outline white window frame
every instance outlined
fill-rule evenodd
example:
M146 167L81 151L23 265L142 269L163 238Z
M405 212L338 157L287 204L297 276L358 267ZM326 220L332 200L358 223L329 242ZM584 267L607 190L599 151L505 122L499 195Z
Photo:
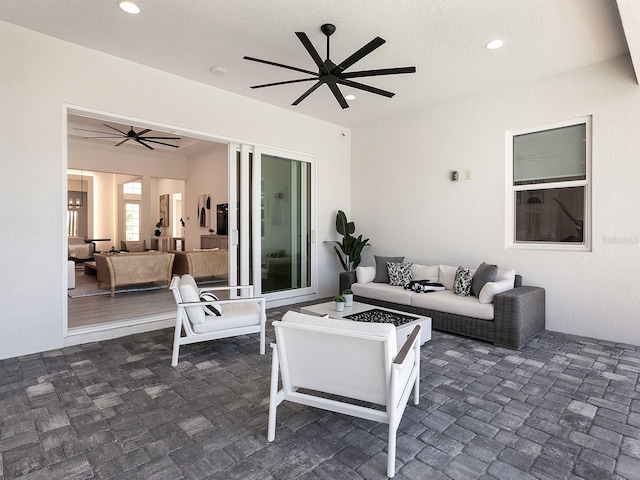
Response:
M506 167L506 174L505 203L506 207L505 232L505 248L510 249L572 251L591 252L591 237L592 215L591 200L592 190L591 169L592 147L592 116L586 116L522 129L507 131L505 137ZM563 181L530 185L514 185L514 163L513 140L515 136L576 125L585 124L586 138L586 171L585 180ZM516 218L515 199L517 191L554 189L572 187L585 187L585 208L583 224L583 244L577 244L558 242L516 242L515 238Z
M128 200L124 199L124 235L125 241L137 241L141 240L141 214L142 216L141 207L141 202L138 200ZM127 208L128 205L134 205L138 207L138 230L136 239L131 238L131 239L127 238L127 222L126 218L128 213Z

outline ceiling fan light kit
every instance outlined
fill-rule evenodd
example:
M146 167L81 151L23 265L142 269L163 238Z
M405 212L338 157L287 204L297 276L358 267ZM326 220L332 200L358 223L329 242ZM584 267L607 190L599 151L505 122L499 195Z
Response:
M335 64L330 58L330 36L335 32L336 28L333 24L325 24L320 27L322 32L326 37L326 60L323 61L308 37L304 32L296 32L296 35L312 58L318 68L317 72L247 56L242 57L245 59L311 75L311 77L252 86L252 89L312 81L317 82L313 85L292 103L295 107L323 84L327 85L339 104L344 109L349 107L347 101L337 85L347 86L390 98L394 96L394 93L351 80L355 78L410 73L416 73L416 67L403 67L346 72L347 69L386 42L378 36L339 64Z

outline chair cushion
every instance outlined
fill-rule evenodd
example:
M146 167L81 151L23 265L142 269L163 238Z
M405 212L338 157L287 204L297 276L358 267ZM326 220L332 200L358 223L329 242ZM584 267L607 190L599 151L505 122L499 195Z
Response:
M472 275L471 270L464 268L461 266L457 269L454 281L454 286L453 290L456 295L463 296L468 296L471 294L472 280Z
M356 269L356 277L358 283L369 283L374 281L376 272L376 266L357 266Z
M200 302L199 291L195 279L190 275L186 274L181 277L179 289L183 302ZM193 306L191 307L186 307L187 317L194 326L205 322L205 312L203 306Z
M201 323L192 325L195 333L205 333L233 328L251 326L258 326L260 322L261 309L257 301L255 302L239 302L225 303L220 305L222 312L221 316L206 316L205 320Z
M130 252L142 252L146 251L146 239L141 241L121 241L121 249L126 250Z
M431 266L416 264L414 263L412 267L412 280L427 280L431 282L438 282L439 278L439 269L438 265L431 265Z
M496 282L487 282L483 287L480 293L478 298L480 303L485 304L492 303L496 295L513 289L513 283L510 279L507 279Z

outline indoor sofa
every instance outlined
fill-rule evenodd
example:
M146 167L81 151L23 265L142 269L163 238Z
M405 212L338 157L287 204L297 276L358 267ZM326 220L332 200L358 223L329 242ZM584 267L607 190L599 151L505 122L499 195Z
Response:
M115 287L162 282L167 282L168 287L172 278L172 269L175 257L174 253L162 252L142 252L138 253L100 254L94 254L98 287L105 285L109 286L111 290L111 297L115 296Z
M188 274L195 278L201 278L228 275L228 250L224 249L211 249L209 250L197 250L186 252L178 251L174 252L176 256L173 267L173 273L180 276Z
M522 277L512 270L495 267L493 281L486 281L476 294L460 295L454 287L459 287L458 270L465 270L468 282L473 282L474 276L485 271L482 264L478 269L468 269L444 265L424 265L405 263L401 257L376 257L376 266L356 268L357 282L351 286L356 301L430 317L433 329L467 336L491 342L498 346L519 349L534 337L545 330L545 289L532 286L522 286ZM403 264L404 278L390 278L388 274L389 265L393 267ZM425 285L425 290L432 288L440 291L417 292L421 284ZM419 287L413 290L407 289L413 286Z

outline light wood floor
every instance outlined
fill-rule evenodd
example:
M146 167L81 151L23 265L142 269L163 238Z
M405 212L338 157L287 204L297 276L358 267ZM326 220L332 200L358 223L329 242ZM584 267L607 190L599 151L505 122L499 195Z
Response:
M167 289L163 289L143 292L119 293L112 298L108 295L68 298L68 328L83 327L90 325L149 317L154 317L160 314L171 314L175 315L176 307L172 292ZM77 281L87 282L87 278L81 279L84 274L83 269L76 269L76 275ZM223 286L225 283L216 283L216 286Z
M145 292L121 293L112 298L107 295L76 298L68 298L68 328L78 327L101 323L128 320L171 312L175 313L176 305L171 291L164 289Z

